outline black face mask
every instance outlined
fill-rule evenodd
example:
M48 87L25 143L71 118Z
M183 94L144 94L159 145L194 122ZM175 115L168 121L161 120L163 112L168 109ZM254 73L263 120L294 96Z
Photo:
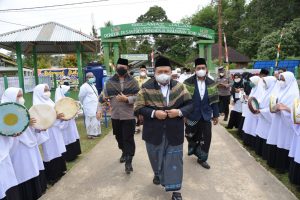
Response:
M64 82L64 85L69 86L70 85L69 82Z
M124 68L117 68L117 71L118 75L123 76L127 73L127 70Z

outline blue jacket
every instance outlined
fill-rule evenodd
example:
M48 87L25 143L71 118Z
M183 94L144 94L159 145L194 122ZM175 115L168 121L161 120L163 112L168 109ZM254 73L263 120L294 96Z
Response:
M193 81L195 85L195 89L192 97L193 101L194 109L192 113L187 116L188 119L194 121L201 121L199 120L209 121L213 118L219 117L219 110L218 103L214 103L210 105L208 94L207 86L209 82L209 81L213 81L207 77L205 81L206 85L205 93L203 99L201 100L197 82L197 80L195 77L191 77L190 80L186 80L189 81Z

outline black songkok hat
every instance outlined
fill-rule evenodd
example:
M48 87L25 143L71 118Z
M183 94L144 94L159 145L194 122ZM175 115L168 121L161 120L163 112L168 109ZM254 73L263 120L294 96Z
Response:
M158 67L163 66L167 66L171 67L171 65L169 59L164 57L159 57L158 59L157 57L155 64L155 68Z
M128 66L128 60L127 59L119 58L117 62L117 64L124 65Z
M196 59L195 60L195 67L198 65L206 65L206 60L203 58L198 58Z
M265 69L261 69L260 74L262 74L268 76L269 74L269 70Z

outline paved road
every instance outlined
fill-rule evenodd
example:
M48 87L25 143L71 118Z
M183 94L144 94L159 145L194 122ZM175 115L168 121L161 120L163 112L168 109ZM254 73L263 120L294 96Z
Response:
M216 126L213 130L213 134L212 145L209 159L212 169L206 170L198 165L195 158L184 156L184 180L182 192L185 200L268 200L294 200L298 199L290 192L274 177L255 161L240 145L222 126ZM134 173L129 176L124 173L124 166L117 162L120 154L115 141L113 135L109 134L78 164L40 199L44 200L117 200L121 199L128 200L163 200L170 199L170 194L163 191L161 187L152 184L152 180L153 176L145 149L144 143L141 139L141 135L136 135L137 150L133 165L134 167Z

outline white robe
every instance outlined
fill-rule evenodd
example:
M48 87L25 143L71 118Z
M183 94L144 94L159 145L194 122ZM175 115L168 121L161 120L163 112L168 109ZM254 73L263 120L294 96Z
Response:
M47 130L47 131L49 135L49 140L48 140L42 144L43 154L43 158L44 162L48 162L56 158L61 157L64 152L66 152L66 150L63 135L63 129L65 129L67 124L67 122L64 122L60 120L56 120L56 121L52 127L48 129Z
M300 165L300 125L296 124L292 124L294 132L294 135L293 136L291 145L289 153L289 157L293 158L295 162L299 163Z
M256 129L258 121L258 115L253 114L249 109L248 106L246 108L244 104L243 110L244 109L246 109L244 113L245 113L245 119L243 127L243 131L247 134L251 135L255 137L256 135ZM263 88L262 81L258 76L254 76L249 79L253 82L257 82L256 87L254 88L252 88L249 98L251 97L255 97L260 104L262 98L264 94Z
M273 93L277 93L279 89L279 86L275 77L271 76L267 77L264 78L264 79L268 88L266 91L266 93L260 104L260 112L258 115L258 121L256 130L256 134L261 138L263 139L267 139L268 135L272 120L272 114L269 107L270 97Z
M83 106L84 114L85 116L89 116L90 117L96 116L98 105L98 96L96 87L87 83L85 83L80 87L79 98L79 99Z
M18 185L18 183L11 160L9 153L10 149L12 148L13 142L13 138L9 137L5 137L0 135L0 199L4 198L7 195L5 194L8 189L17 185Z
M53 126L46 130L47 133L42 132L41 136L45 137L49 136L49 139L42 144L43 152L43 159L46 163L54 159L62 156L62 153L66 152L65 144L64 143L63 134L62 130L66 127L67 123L67 122L59 120L55 120L57 121L53 124ZM34 88L33 95L33 105L44 104L46 104L54 107L55 106L54 102L50 99L46 99L43 97L44 91L46 84L39 84ZM40 141L44 138L39 138Z
M268 136L267 140L267 144L275 145L279 148L283 149L290 150L292 139L293 139L294 131L292 127L290 117L291 119L291 114L285 111L280 111L282 112L278 112L273 115L271 127ZM292 72L285 72L281 74L285 78L287 87L283 88L280 88L278 98L278 103L281 103L291 108L293 104L294 99L299 98L299 91L297 82Z
M18 183L19 184L23 183L29 180L38 176L40 172L40 170L44 170L44 167L40 152L38 147L38 143L36 135L37 133L32 132L35 130L28 128L19 136L14 138L14 144L12 149L10 153L11 158L14 168Z
M76 119L72 119L68 121L67 121L64 129L62 129L63 135L63 137L65 145L68 145L72 143L76 142L76 140L80 138L79 135L77 127L75 120ZM70 87L69 86L61 85L56 89L55 98L55 102L59 101L60 99L65 97L65 94L69 91Z

